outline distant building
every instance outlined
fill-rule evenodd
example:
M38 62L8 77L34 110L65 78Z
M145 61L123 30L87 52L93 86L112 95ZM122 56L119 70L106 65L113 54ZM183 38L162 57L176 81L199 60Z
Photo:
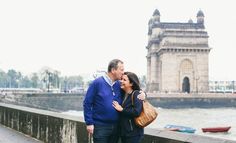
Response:
M81 94L85 93L85 89L82 87L75 87L71 89L70 88L69 93L76 93Z
M106 70L104 69L99 69L101 70L97 70L93 75L94 79L95 79L106 74Z
M2 94L2 95L10 93L10 94L17 93L41 93L44 91L38 88L0 88L0 94Z
M236 91L235 92L236 88L236 81L209 81L209 92L218 93L235 93Z
M152 18L148 21L148 43L146 47L147 49L147 89L146 87L147 92L208 92L208 76L208 56L211 49L208 44L208 34L205 30L204 21L204 15L202 11L198 11L197 16L197 22L195 23L190 19L187 23L175 22L161 22L160 17L161 16L159 10L156 9L153 14Z

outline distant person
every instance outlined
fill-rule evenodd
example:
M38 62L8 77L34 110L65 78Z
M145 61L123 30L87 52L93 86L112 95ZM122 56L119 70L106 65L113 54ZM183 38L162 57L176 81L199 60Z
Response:
M113 106L111 102L115 101L120 104L122 103L123 99L122 95L122 91L120 87L120 81L119 81L124 73L124 65L122 61L118 59L115 59L109 62L107 74L104 75L97 78L90 84L83 102L85 124L87 125L87 130L89 134L93 134L93 139L94 143L117 143L119 136L119 114ZM145 97L144 93L140 94Z
M140 143L143 137L144 133L144 129L136 125L134 121L134 118L139 116L142 110L142 104L143 104L142 100L138 99L137 96L139 95L140 87L139 79L138 79L137 75L131 72L125 72L121 80L121 88L124 92L124 98L122 104L116 101L113 101L113 105L115 109L121 113L120 116L120 124L121 128L120 132L121 138L122 143ZM132 103L132 94L133 96L133 106Z

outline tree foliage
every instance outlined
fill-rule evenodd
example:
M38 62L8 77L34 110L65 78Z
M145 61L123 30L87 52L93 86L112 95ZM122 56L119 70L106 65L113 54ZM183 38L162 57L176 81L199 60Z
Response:
M46 67L46 68L41 69L38 73L35 72L29 75L24 75L20 72L17 71L13 69L11 69L6 72L0 69L0 88L38 88L46 90L44 91L49 91L52 89L59 89L62 91L66 90L67 91L68 91L76 87L83 87L84 85L83 77L78 75L79 76L72 76L66 77L68 76L62 77L61 78L60 73L58 70L54 70Z

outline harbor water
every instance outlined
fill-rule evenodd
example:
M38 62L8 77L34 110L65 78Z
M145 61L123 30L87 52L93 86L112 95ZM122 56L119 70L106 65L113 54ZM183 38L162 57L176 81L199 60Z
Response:
M196 129L195 135L196 134L206 136L208 136L232 140L236 140L236 108L216 108L206 109L202 108L176 109L169 109L157 108L158 113L158 117L157 118L154 122L147 126L147 128L153 128L164 129L164 126L168 124L178 125L191 127ZM231 128L228 132L222 133L203 133L201 129L201 128L210 127L220 127L222 126L231 126ZM83 116L83 112L81 111L68 111L63 113L64 114L69 114L77 116Z
M154 128L163 128L165 125L170 124L185 126L191 127L195 129L196 129L195 135L196 134L206 136L210 136L212 137L228 139L232 140L236 140L236 108L214 108L208 109L200 108L180 109L167 109L157 108L157 110L159 114L156 120L147 127ZM226 126L231 126L231 128L228 132L222 133L204 133L201 128L210 127L223 127Z

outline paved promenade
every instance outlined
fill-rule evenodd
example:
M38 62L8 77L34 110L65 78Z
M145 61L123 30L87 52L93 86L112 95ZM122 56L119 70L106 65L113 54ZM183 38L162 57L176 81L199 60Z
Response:
M4 126L0 125L0 143L43 143L43 142L36 140L28 136L26 136L23 134L11 129Z

